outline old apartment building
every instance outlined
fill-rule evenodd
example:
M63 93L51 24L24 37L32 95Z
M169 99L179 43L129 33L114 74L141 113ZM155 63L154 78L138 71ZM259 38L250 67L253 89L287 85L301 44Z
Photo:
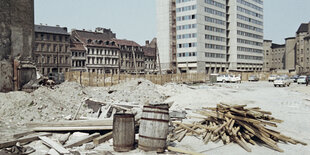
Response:
M296 36L294 37L290 37L285 39L285 43L286 44L282 45L273 44L272 41L265 40L264 43L264 50L265 58L264 69L269 70L275 70L284 69L290 72L296 72L297 74L310 73L310 23L302 23L296 32Z
M263 0L176 0L176 37L177 59L177 67L179 72L204 73L214 73L223 72L227 70L237 70L258 71L262 70L263 66ZM171 32L169 28L173 24L167 24L171 18L169 18L174 9L170 9L173 5L166 1L162 0L158 0L157 13L158 17L158 45L160 56L160 60L165 60L171 51L162 47L161 42L169 42L170 45L173 44L174 39L167 39L171 37Z
M141 74L139 73L144 73L144 54L142 48L139 44L135 42L130 40L118 39L113 39L120 51L120 55L119 59L120 63L120 72L123 73L136 73Z
M296 71L300 73L309 72L310 72L310 62L309 57L310 59L310 53L309 49L310 47L309 43L310 35L310 23L302 23L296 33L295 41L295 45L296 63Z
M74 38L71 38L70 43L70 49L72 54L71 56L72 62L71 71L80 71L84 72L87 71L86 64L86 48L84 47L82 42L80 42Z
M156 38L154 38L151 42L147 41L146 40L145 46L142 46L143 51L144 55L145 73L155 73L157 71L156 68L157 63L156 56L157 53L156 52L157 45L156 44Z
M82 50L82 48L81 44L82 44L86 51L85 56L85 65L81 65L84 67L85 66L87 71L89 72L104 73L110 73L115 74L119 72L119 57L120 51L116 43L112 39L116 37L116 36L110 29L98 28L94 31L96 32L81 30L73 30L71 36L72 34L72 38L75 42L79 42L80 50ZM79 58L83 57L82 51L81 53L80 51L81 55L77 54ZM71 53L75 55L77 53Z
M284 70L285 68L286 55L285 54L286 48L285 44L275 44L270 40L264 40L264 61L263 70L266 71L280 70Z
M35 25L35 45L33 54L37 69L44 75L47 75L48 73L55 72L61 73L70 71L71 66L71 62L70 39L70 35L67 31L67 27L51 26L39 25Z

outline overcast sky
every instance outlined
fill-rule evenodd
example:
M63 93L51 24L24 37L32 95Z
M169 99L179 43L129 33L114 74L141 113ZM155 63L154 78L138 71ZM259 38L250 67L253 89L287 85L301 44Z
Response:
M113 32L115 32L118 38L122 39L124 38L135 41L142 45L144 45L145 40L150 40L156 36L156 9L155 0L35 0L35 23L38 24L58 25L70 28L93 30L97 27L111 28ZM306 23L310 21L310 0L264 0L264 39L272 40L276 43L284 43L284 38L295 36L295 33L301 23Z

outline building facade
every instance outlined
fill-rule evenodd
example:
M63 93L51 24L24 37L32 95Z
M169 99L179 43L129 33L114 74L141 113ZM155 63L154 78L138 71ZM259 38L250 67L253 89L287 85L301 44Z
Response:
M85 65L87 72L104 73L110 73L115 74L119 72L119 59L120 51L116 43L112 39L116 37L116 36L110 29L98 28L94 31L96 32L81 30L74 30L71 32L72 37L76 42L80 42L83 46L86 51L85 56L86 62L85 60Z
M298 29L296 33L295 42L295 46L296 64L295 62L296 67L296 71L299 73L305 73L310 72L309 66L310 68L309 59L309 52L310 45L309 47L310 31L310 23L302 23Z
M49 75L47 74L53 72L62 73L67 72L70 70L71 66L71 62L70 39L70 35L67 31L67 27L51 26L39 25L35 25L35 45L33 54L37 69L44 75Z
M120 50L120 71L121 73L140 74L144 73L144 54L142 48L139 44L135 42L130 40L118 39L113 39L113 41L115 41L117 45Z
M156 56L157 52L156 54L157 47L156 38L154 38L151 42L147 41L146 40L145 46L142 46L142 47L144 54L145 73L148 74L153 73L155 73L159 70L156 70L157 63L156 60L157 62Z
M177 63L178 71L183 72L214 73L223 72L228 69L233 70L254 70L258 71L262 70L263 64L263 0L252 0L248 1L242 0L176 0L176 33ZM160 48L160 42L167 42L172 40L162 40L158 34L159 53L164 53L166 52ZM167 28L167 25L159 23L159 26ZM160 14L168 14L164 11L158 13L160 18ZM158 29L159 33L164 33L163 29ZM160 55L160 60L164 59L161 54ZM170 6L167 4L161 4L163 5ZM165 35L170 34L166 32Z
M82 42L80 42L74 38L71 38L70 41L70 50L72 54L71 55L72 62L71 71L80 71L84 72L87 71L86 64L86 48L84 47Z
M283 69L289 72L295 72L298 74L310 74L310 23L302 23L296 32L296 36L295 37L291 37L285 38L285 44L281 45L272 43L272 41L270 40L264 40L264 68L266 71L273 70L281 70Z
M158 0L156 1L157 21L157 43L158 47L159 53L160 66L163 72L174 72L174 74L177 70L177 59L176 38L176 0Z
M34 0L2 0L0 6L0 72L0 92L6 92L14 90L19 90L23 85L27 83L31 80L36 78L36 72L35 67L33 63L32 55L34 42Z
M295 37L290 37L285 39L285 59L286 57L285 63L286 61L285 65L285 69L289 71L289 72L297 70L296 69L296 55L295 51L296 47L295 46L295 41L296 43Z
M263 44L264 54L264 58L263 71L270 71L271 66L272 62L270 61L272 61L272 57L270 53L272 52L272 40L264 40Z
M284 70L285 69L286 59L286 48L285 44L275 44L270 40L264 40L264 65L263 70L266 71Z

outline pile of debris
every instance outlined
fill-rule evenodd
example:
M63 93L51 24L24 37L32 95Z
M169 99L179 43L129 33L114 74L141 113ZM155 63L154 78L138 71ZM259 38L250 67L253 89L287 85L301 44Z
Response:
M250 108L246 108L245 109L246 105L229 105L221 103L222 104L218 104L216 108L204 108L204 110L198 110L197 113L207 117L200 117L204 120L191 124L187 124L179 122L173 122L175 128L169 136L170 141L181 141L187 135L196 135L201 137L206 145L209 141L216 142L222 140L224 144L234 142L238 144L247 151L251 153L251 149L248 145L248 143L255 145L258 143L265 143L273 149L280 152L283 152L283 150L277 146L277 142L281 141L285 143L308 145L305 143L300 141L284 135L277 131L271 129L265 128L268 126L277 127L276 123L281 123L282 121L271 116L271 112L261 110L259 107Z

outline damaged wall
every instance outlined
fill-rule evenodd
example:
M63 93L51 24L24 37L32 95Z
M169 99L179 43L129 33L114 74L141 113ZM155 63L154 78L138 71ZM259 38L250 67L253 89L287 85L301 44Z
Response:
M21 86L36 77L34 65L32 65L32 51L34 43L34 0L0 0L0 65L0 92L5 92L9 91L14 90L14 83ZM20 62L20 66L18 66L18 76L14 74L14 66L13 64L14 60L18 60Z

